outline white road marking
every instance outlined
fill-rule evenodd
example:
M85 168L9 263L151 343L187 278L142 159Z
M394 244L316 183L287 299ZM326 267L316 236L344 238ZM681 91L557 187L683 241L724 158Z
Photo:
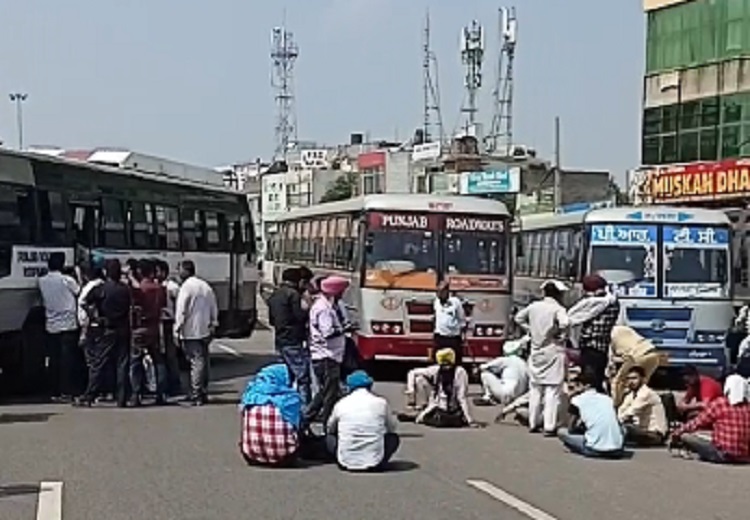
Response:
M241 358L242 356L234 349L228 346L219 343L215 343L214 346L218 349L225 353L230 355L236 358Z
M62 494L63 482L41 482L38 498L38 502L36 520L62 520Z
M518 511L533 520L557 520L556 518L524 501L489 483L482 480L466 480L467 484L472 487L487 494L497 500Z

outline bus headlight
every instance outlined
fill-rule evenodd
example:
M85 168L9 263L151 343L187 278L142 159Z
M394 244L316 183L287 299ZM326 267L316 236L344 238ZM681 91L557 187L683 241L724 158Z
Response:
M371 328L374 334L391 335L400 335L404 333L404 328L401 322L394 322L372 321L371 324Z

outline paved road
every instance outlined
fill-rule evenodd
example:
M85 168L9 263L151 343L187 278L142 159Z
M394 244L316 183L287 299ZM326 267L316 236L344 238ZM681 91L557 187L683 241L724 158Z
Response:
M83 410L48 405L10 405L0 407L0 517L5 520L59 520L55 500L61 492L64 520L123 520L137 518L200 520L251 518L285 519L399 519L422 520L498 518L510 520L590 519L627 520L662 518L740 518L747 514L747 468L721 468L672 458L662 450L640 451L629 461L591 461L566 454L555 440L532 436L514 425L492 426L484 430L432 431L413 425L402 425L404 441L393 472L377 475L345 475L329 464L284 470L248 468L238 454L237 395L249 375L272 358L270 333L262 331L249 341L225 341L215 346L213 404L199 409L174 407L133 410L106 408ZM398 406L402 401L400 383L382 382L375 388ZM492 410L479 410L479 419L491 420ZM42 481L48 491L38 493Z

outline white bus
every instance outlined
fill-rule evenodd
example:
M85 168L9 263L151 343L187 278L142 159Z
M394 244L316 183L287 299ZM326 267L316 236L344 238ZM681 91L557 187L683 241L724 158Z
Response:
M208 281L216 292L220 313L220 334L240 337L251 334L256 318L257 268L255 264L253 228L246 197L217 185L75 161L69 161L39 155L0 150L0 361L5 383L18 390L34 390L44 365L44 315L38 293L37 278L45 273L49 253L56 251L65 252L68 265L79 264L94 252L121 259L159 258L167 261L174 275L182 258L194 260L199 275Z
M357 341L362 356L368 360L426 360L431 356L433 327L433 304L437 283L447 278L451 288L464 302L470 322L464 356L467 362L481 361L499 355L508 324L512 286L508 260L510 256L509 226L510 214L501 202L473 197L393 194L370 196L295 210L277 220L278 232L271 241L269 258L264 262L264 278L275 283L279 281L281 270L290 266L307 265L317 274L339 274L351 280L352 285L345 297L359 325Z
M670 368L693 364L709 372L720 374L726 371L729 362L725 339L733 319L733 290L731 254L731 224L724 212L707 209L660 207L642 208L631 207L600 209L572 214L533 215L521 219L514 287L515 304L524 305L539 293L540 282L551 277L566 280L574 286L567 303L572 303L580 294L580 281L587 273L600 273L619 294L622 308L621 320L655 343L668 358Z

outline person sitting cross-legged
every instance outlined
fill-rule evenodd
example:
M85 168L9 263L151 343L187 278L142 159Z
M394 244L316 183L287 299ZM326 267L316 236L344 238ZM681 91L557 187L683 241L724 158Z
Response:
M337 402L328 421L326 441L330 454L335 457L340 468L349 471L372 471L383 470L398 448L400 442L396 430L397 423L386 400L372 392L373 381L367 373L358 369L346 377L346 383L350 393Z
M561 431L558 436L562 442L571 452L592 458L610 458L614 459L623 457L624 436L615 411L612 399L595 388L598 383L598 376L586 366L578 377L574 379L570 410L574 425L571 430L576 431L583 429L583 434L572 433L568 431Z
M292 385L292 377L286 364L279 363L265 367L249 382L241 399L242 423L240 447L242 455L248 463L252 464L276 466L293 464L296 460L301 441L300 428L302 417L302 396Z
M726 378L723 396L709 402L699 415L675 431L670 442L671 446L681 446L689 452L695 453L703 461L715 463L750 463L750 402L748 402L748 382L736 373ZM695 433L696 431L711 428L711 440L705 438Z
M626 377L627 389L623 402L618 409L618 417L623 424L625 431L626 443L638 446L656 446L664 444L668 430L668 425L664 406L661 397L647 385L647 375L645 369L639 366L630 366Z

